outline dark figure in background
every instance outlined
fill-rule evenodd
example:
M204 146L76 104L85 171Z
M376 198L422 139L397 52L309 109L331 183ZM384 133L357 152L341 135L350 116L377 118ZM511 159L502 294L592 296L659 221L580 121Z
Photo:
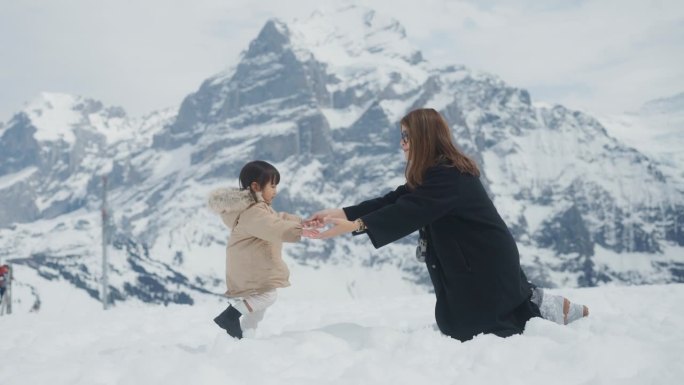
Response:
M0 265L0 303L6 291L7 286L9 283L9 266L7 265Z

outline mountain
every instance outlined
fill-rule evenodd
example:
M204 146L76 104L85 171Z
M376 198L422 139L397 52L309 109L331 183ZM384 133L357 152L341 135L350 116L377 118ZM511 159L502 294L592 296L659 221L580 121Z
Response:
M670 183L674 184L679 191L684 191L684 154L682 150L684 146L684 92L680 94L647 102L636 112L604 116L599 117L611 135L630 146L645 154L657 162Z
M496 76L455 65L436 68L408 40L400 23L364 8L350 6L289 22L269 20L233 67L208 78L174 110L159 111L139 119L128 118L120 108L107 108L97 101L65 95L44 94L4 125L0 134L0 198L0 257L34 268L43 279L66 279L96 297L101 273L99 214L102 175L107 175L113 234L111 291L116 301L136 298L143 301L191 303L205 294L223 292L223 259L227 230L205 207L208 191L219 186L236 186L239 169L249 160L264 159L276 164L282 176L275 208L305 215L322 208L349 205L382 194L403 182L403 158L399 150L399 119L410 110L426 106L439 110L447 118L459 146L481 164L485 186L518 242L525 269L534 281L545 286L593 286L608 282L635 283L681 282L684 278L684 199L679 176L665 173L661 162L613 137L595 117L557 105L548 107L533 104L528 91L510 86ZM340 268L339 282L353 297L387 289L354 275L360 266L375 273L429 287L426 270L413 257L414 235L376 251L361 237L344 237L327 241L307 241L286 247L285 256L293 271L307 276L312 269Z
M641 115L679 115L684 114L684 92L675 95L650 101L649 101L644 104L640 110Z

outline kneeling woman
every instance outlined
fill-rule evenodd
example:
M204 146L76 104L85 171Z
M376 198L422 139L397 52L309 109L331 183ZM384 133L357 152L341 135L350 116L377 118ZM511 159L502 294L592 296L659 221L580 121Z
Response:
M433 109L420 109L411 112L401 120L401 146L407 159L405 184L384 196L341 209L326 209L315 214L308 220L320 226L325 222L336 225L316 237L327 238L348 232L365 233L377 249L417 231L420 233L421 244L425 246L425 260L436 296L435 318L441 332L459 340L467 340L480 333L491 333L504 337L522 332L527 321L532 317L539 316L564 324L588 315L588 309L584 306L570 303L566 298L546 295L529 283L521 269L518 250L513 237L488 196L479 178L480 173L476 163L457 149L453 142L450 129L440 114Z

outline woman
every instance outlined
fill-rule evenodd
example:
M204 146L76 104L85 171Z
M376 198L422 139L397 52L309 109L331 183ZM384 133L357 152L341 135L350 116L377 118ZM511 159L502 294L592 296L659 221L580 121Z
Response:
M379 248L419 230L423 252L436 297L435 318L441 332L462 341L468 340L480 333L491 333L504 337L522 332L528 319L540 315L540 306L551 306L549 317L560 323L567 323L588 314L588 310L561 297L559 302L548 295L541 299L542 291L537 292L535 303L531 299L535 288L527 280L520 267L519 256L515 241L480 182L477 164L458 150L453 143L450 129L440 114L433 109L420 109L408 113L401 121L401 146L407 160L405 172L406 184L384 196L341 209L327 209L314 214L308 221L318 226L328 223L335 224L332 228L319 234L317 238L327 238L348 232L367 234L375 248Z

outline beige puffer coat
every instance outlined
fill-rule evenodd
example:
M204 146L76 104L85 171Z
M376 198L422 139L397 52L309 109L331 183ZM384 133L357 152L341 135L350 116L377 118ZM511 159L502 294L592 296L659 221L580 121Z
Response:
M286 213L277 213L264 201L260 194L256 194L257 201L248 190L221 188L211 192L209 198L209 208L219 214L226 225L232 229L226 252L226 280L228 289L225 295L233 297L242 297L263 292L271 289L289 286L289 271L281 256L282 242L298 242L302 237L302 219L298 216Z

